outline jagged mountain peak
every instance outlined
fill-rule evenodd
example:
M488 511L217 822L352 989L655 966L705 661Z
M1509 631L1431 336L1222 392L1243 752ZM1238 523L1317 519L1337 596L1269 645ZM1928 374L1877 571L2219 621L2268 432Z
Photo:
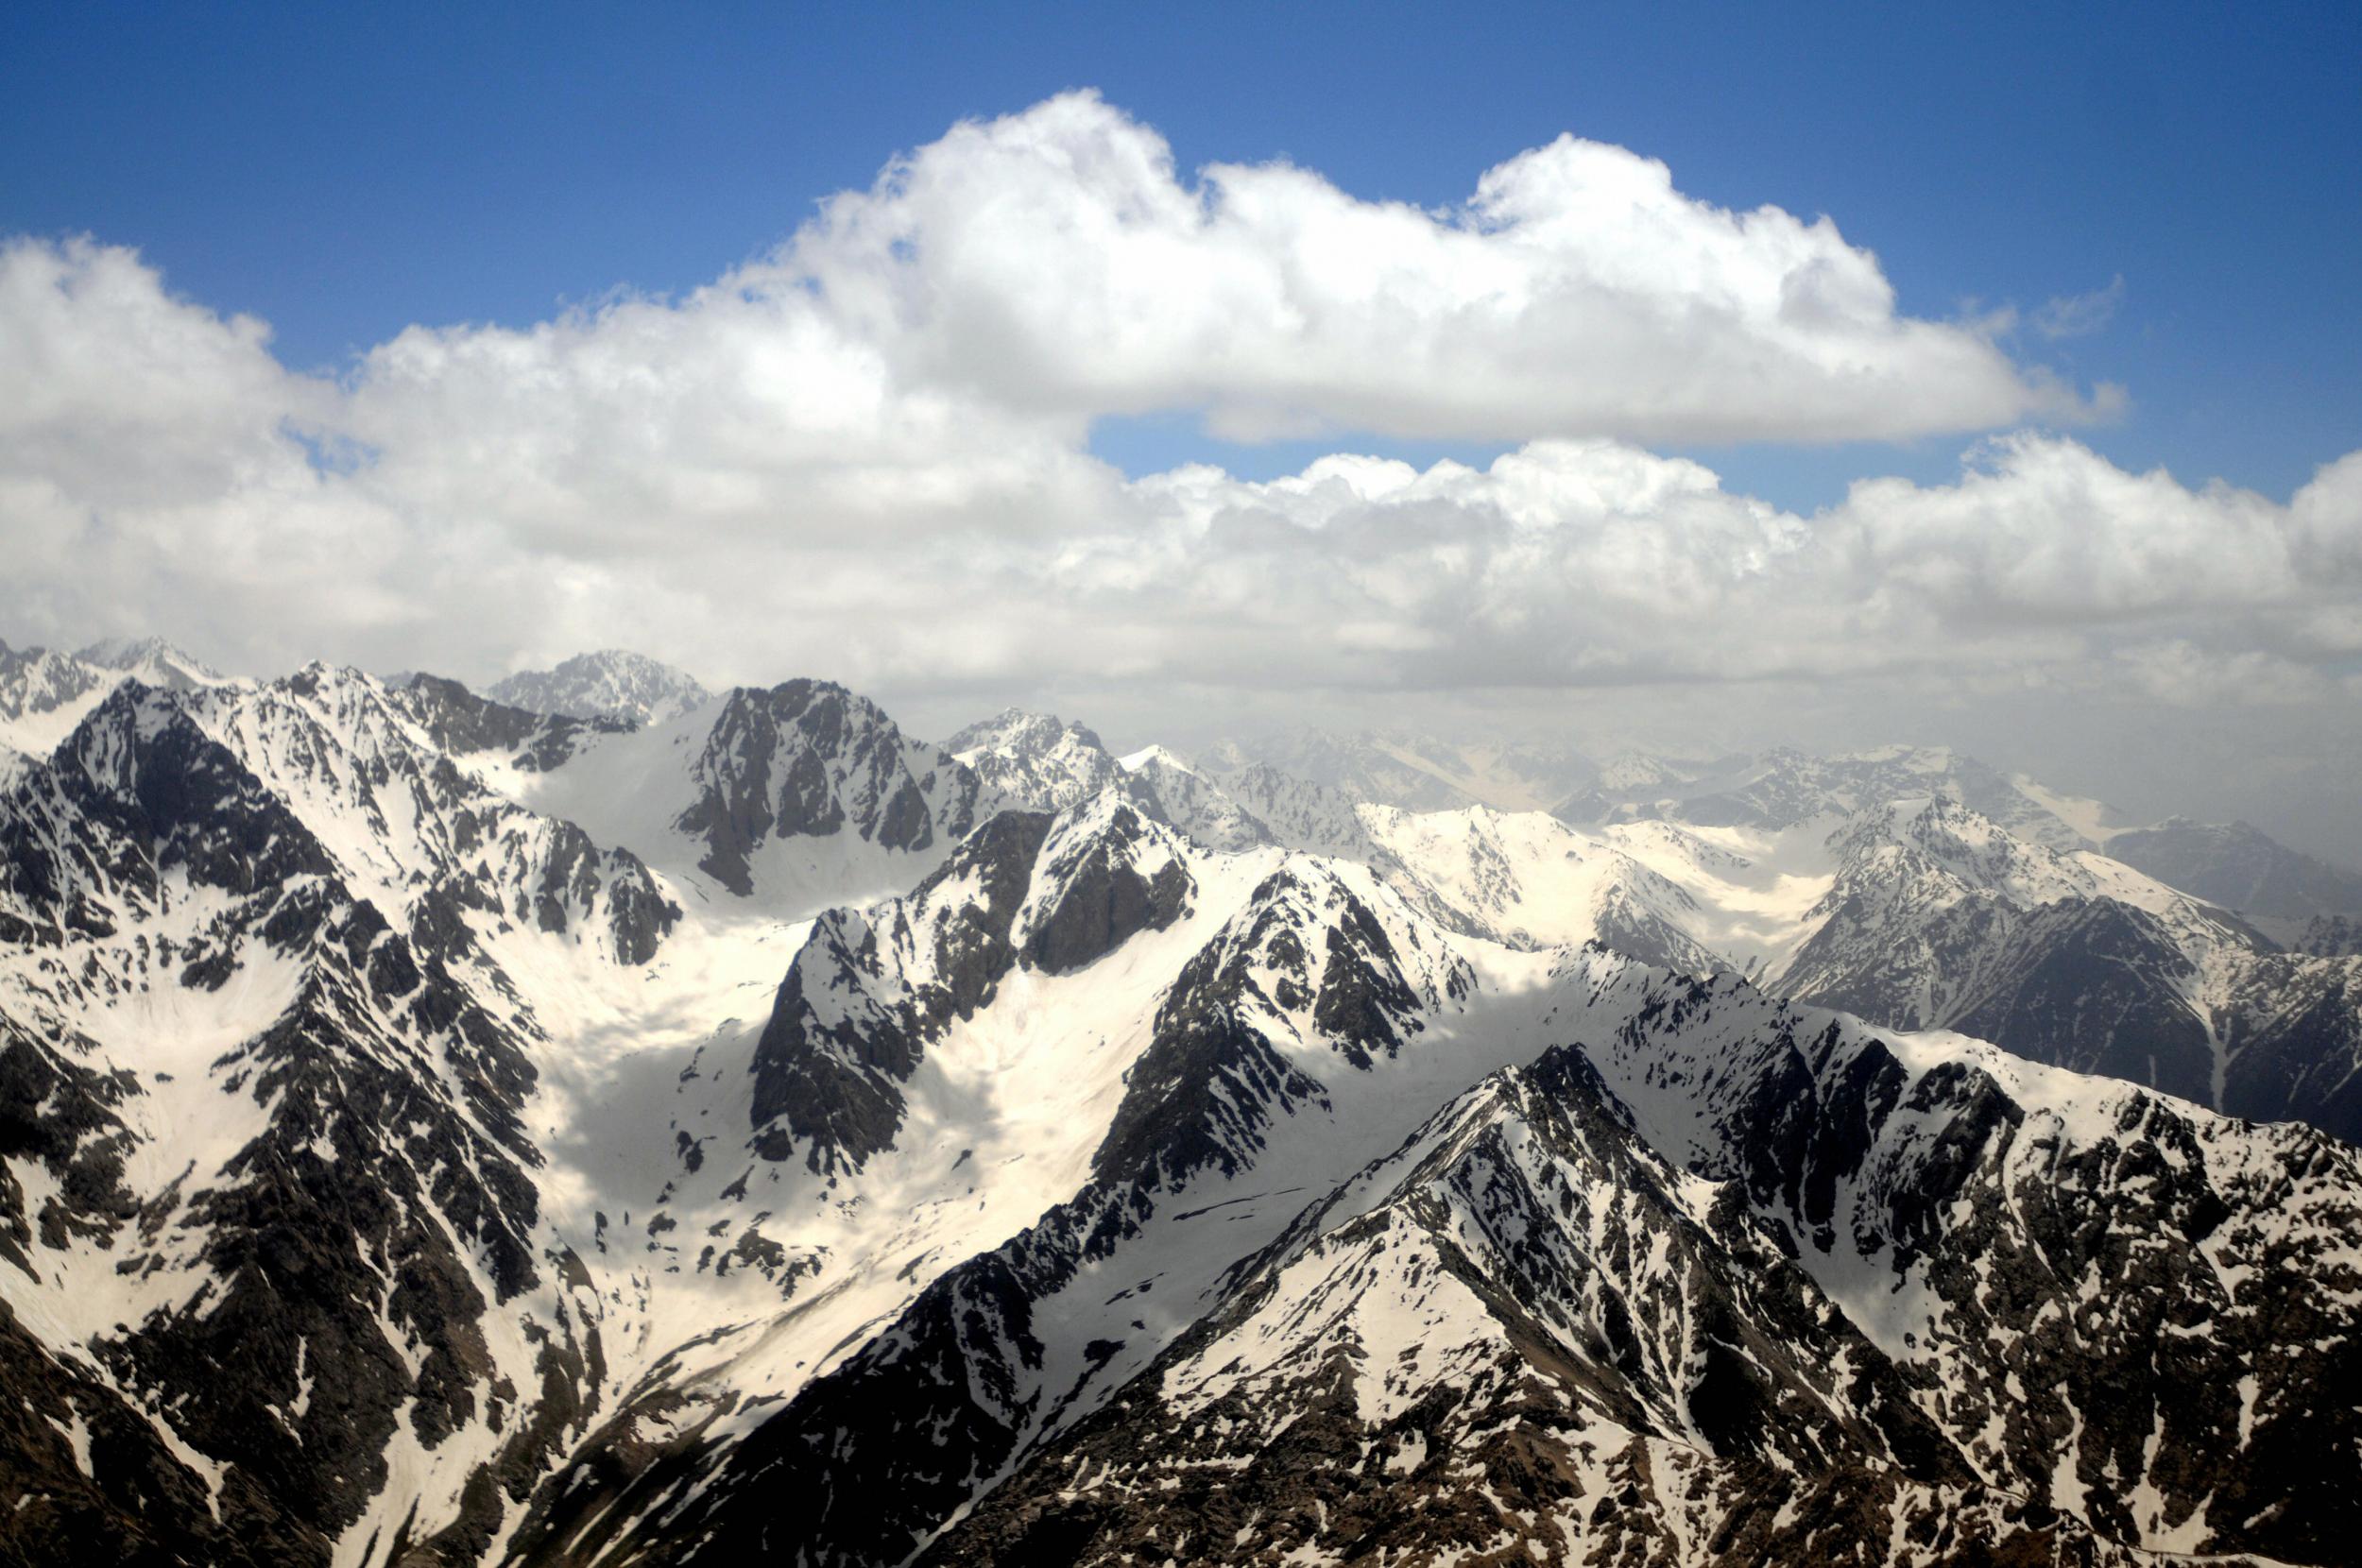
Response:
M978 793L973 775L942 750L907 738L877 704L834 683L798 678L767 690L734 688L720 702L693 770L705 792L676 821L682 830L706 836L710 850L702 867L738 893L752 891L747 857L766 837L853 835L887 850L918 853L958 841L975 820Z
M0 1556L60 1559L86 1518L203 1560L608 1563L779 1555L847 1563L1521 1558L1801 1565L1857 1540L1863 1567L2240 1552L2326 1564L2351 1537L2357 1418L2332 1394L2362 1374L2362 1164L2332 1137L2203 1113L2161 1090L2328 1117L2354 1113L2362 959L2267 951L2191 898L2097 854L2021 838L1924 754L1852 759L1828 775L1859 799L1782 827L1643 820L1591 830L1494 802L1425 812L1367 803L1253 758L1207 770L1149 755L1052 811L1011 809L963 762L830 681L738 690L654 725L539 716L426 675L398 685L323 663L266 684L183 690L116 681L53 751L0 771ZM1020 714L994 733L1105 753L1079 725ZM1899 1036L1774 988L1933 1028ZM2072 1071L2020 1062L1949 1030L1997 1034Z
M711 699L707 690L686 673L643 655L625 650L610 649L572 656L552 669L516 672L487 687L484 694L506 705L535 712L590 720L610 720L642 726L664 723L705 705Z
M78 659L39 646L13 648L0 641L0 724L13 725L93 701L109 682L99 671ZM69 720L45 738L52 741L71 726ZM14 743L9 730L0 730L0 742ZM24 750L46 749L36 745L19 745Z
M0 641L0 751L41 757L50 752L113 686L128 678L137 678L151 686L185 690L221 683L224 678L164 644L152 640L141 644L95 645L76 656L40 647L13 648Z
M580 720L565 715L537 713L476 694L458 681L421 673L391 684L403 709L438 747L459 758L492 758L522 772L542 773L563 765L582 746L601 736L625 732L634 727L627 721L613 719Z
M1078 722L1062 721L1057 715L1011 706L990 718L967 725L944 743L955 755L970 749L1005 745L1049 746L1070 737L1079 743L1102 750L1105 749L1094 731Z
M598 843L627 848L695 899L779 919L806 918L833 904L889 896L925 876L1000 800L943 749L907 735L876 702L833 681L800 677L767 688L733 687L668 720L644 726L615 719L543 718L431 677L416 677L398 696L413 724L488 786L540 814L576 823Z
M1709 764L1689 760L1674 759L1636 751L1626 751L1613 755L1600 763L1595 788L1603 795L1620 795L1695 781Z
M1154 802L1157 814L1209 847L1234 851L1268 844L1368 862L1383 857L1364 828L1355 800L1347 793L1294 775L1264 761L1245 761L1220 771L1201 770L1157 746L1125 758L1125 779L1142 799Z
M153 686L164 686L181 690L232 684L232 679L161 637L102 639L78 651L75 656L92 667L116 672Z
M1036 810L1058 810L1121 784L1125 774L1094 732L1079 723L1065 722L1053 715L1011 707L993 717L964 728L945 743L945 749L974 772L986 790L1001 799Z
M755 1148L768 1161L799 1156L813 1171L853 1170L893 1144L900 1126L907 1086L934 1041L990 1004L1010 976L1030 972L1059 978L1087 968L1142 933L1161 931L1187 916L1196 887L1182 841L1112 791L1057 813L1008 810L971 831L910 894L868 908L839 908L819 916L779 991L753 1059Z
M1308 1206L1284 1236L1240 1270L1219 1304L1089 1418L1057 1436L921 1557L935 1565L1019 1559L1053 1543L1080 1561L1146 1555L1187 1535L1255 1546L1214 1553L1222 1560L1343 1560L1489 1550L1544 1560L1573 1542L1593 1561L2142 1562L2148 1552L2250 1551L2290 1561L2333 1561L2346 1508L2339 1486L2265 1411L2313 1405L2278 1365L2251 1356L2244 1322L2256 1310L2318 1311L2299 1279L2247 1276L2230 1258L2278 1256L2313 1282L2353 1276L2337 1237L2359 1218L2352 1151L2298 1130L2251 1130L2122 1084L2104 1091L1969 1047L1957 1056L1780 1006L1736 981L1670 982L1600 955L1579 955L1559 977L1565 1009L1599 1031L1475 1084L1395 1150ZM2173 1342L2205 1375L2157 1377L2150 1284L2170 1279ZM2353 1425L2343 1413L2298 1419L2342 1454ZM2281 1183L2308 1168L2337 1172L2284 1211ZM2262 1478L2268 1451L2315 1479Z
M1118 758L1119 765L1128 772L1136 772L1151 766L1197 775L1201 770L1186 757L1161 744L1153 743Z
M2362 957L2362 919L2342 915L2316 916L2307 923L2294 945L2296 951L2321 957Z

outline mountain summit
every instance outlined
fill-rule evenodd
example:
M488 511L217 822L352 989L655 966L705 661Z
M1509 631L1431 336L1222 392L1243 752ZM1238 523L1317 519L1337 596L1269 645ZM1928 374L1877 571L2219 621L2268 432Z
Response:
M570 656L552 670L515 673L485 689L485 695L509 706L539 713L585 719L610 719L641 726L665 722L704 705L711 695L690 674L642 655L622 650L607 650Z

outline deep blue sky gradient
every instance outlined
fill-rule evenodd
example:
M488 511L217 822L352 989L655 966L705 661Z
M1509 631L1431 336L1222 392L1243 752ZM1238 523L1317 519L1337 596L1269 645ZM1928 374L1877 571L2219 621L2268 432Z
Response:
M779 242L831 190L867 184L891 153L935 138L955 119L1014 111L1063 88L1090 85L1169 136L1183 165L1291 157L1357 195L1440 205L1466 197L1483 168L1566 129L1667 160L1682 191L1720 204L1833 213L1851 241L1877 251L1908 313L1932 315L2126 284L2122 307L2106 332L2054 344L2027 333L2018 351L2078 380L2125 383L2133 401L2126 419L2085 437L2118 462L2286 493L2320 464L2362 444L2362 5L1981 7L1738 7L1085 6L857 8L850 6L110 6L20 0L0 9L0 233L81 233L139 247L185 297L268 319L289 365L331 368L410 323L528 322L618 287L683 290ZM1948 476L1967 436L1905 447L1703 451L1734 486L1808 508L1865 472ZM1185 418L1103 429L1098 449L1135 472L1198 456L1264 475L1337 448L1481 457L1482 449L1413 448L1352 437L1243 451L1207 441Z

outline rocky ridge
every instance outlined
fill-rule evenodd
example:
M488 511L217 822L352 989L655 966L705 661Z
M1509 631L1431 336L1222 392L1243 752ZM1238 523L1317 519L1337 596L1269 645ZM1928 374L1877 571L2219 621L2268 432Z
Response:
M2213 1115L2190 1098L2336 1120L2356 1045L2354 959L2300 951L2107 857L2010 828L1940 783L1963 770L1890 758L1916 792L1761 793L1747 823L1633 814L1594 827L1489 806L1407 812L1273 770L1106 757L1087 730L1004 717L965 762L827 682L741 690L656 723L539 715L426 676L398 685L322 664L269 683L121 678L85 689L63 741L0 775L0 1337L8 1345L0 1559L576 1563L779 1555L814 1562L1424 1559L1483 1555L1598 1562L2333 1561L2352 1530L2354 1418L2322 1391L2352 1382L2362 1169L2336 1137Z

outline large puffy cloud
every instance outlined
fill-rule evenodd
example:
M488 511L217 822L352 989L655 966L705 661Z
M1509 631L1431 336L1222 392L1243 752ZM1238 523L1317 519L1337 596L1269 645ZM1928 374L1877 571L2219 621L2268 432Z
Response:
M341 383L289 374L270 358L262 328L172 298L137 258L100 247L19 244L0 254L0 347L45 371L0 395L0 520L9 548L0 614L15 638L161 628L256 669L319 654L479 673L591 643L634 642L725 679L813 671L892 690L1026 690L1081 682L1218 690L1549 689L1913 677L2000 690L2028 682L2206 701L2336 695L2362 641L2362 453L2334 463L2288 501L2117 468L2072 439L2022 434L1980 442L1954 484L1863 480L1840 505L1807 518L1727 490L1708 468L1604 437L1533 441L1481 469L1339 455L1269 484L1198 466L1131 481L1085 453L1083 422L916 378L871 344L776 298L721 284L675 303L635 299L525 331L413 331L372 352Z
M1220 167L1187 184L1155 133L1083 94L954 131L829 205L775 254L680 298L625 298L526 329L410 329L331 379L287 372L260 324L176 298L136 255L87 242L0 247L0 635L70 641L101 632L162 629L232 665L268 670L316 654L479 675L591 644L633 643L724 680L814 672L893 691L1014 692L1081 684L1197 691L1618 688L1900 677L1979 690L2234 692L2239 673L2292 701L2341 693L2362 642L2362 452L2336 462L2287 502L2118 469L2071 439L2021 434L1982 442L1955 484L1872 480L1812 518L1727 491L1707 468L1643 451L1634 435L1899 434L2086 409L1970 329L1900 317L1877 264L1823 220L1722 212L1683 197L1661 164L1567 139L1495 168L1453 213L1361 202L1291 166ZM1096 417L1198 408L1237 433L1318 425L1527 440L1485 469L1337 455L1267 485L1196 467L1130 482L1087 452Z
M972 386L997 402L1078 416L1202 407L1219 432L1246 438L1338 427L1403 435L1516 439L1583 433L1658 441L1897 436L2104 412L2117 395L2103 387L2096 403L2014 362L1975 327L1902 317L1874 256L1847 243L1826 216L1806 222L1774 207L1733 213L1682 195L1665 165L1615 146L1563 137L1484 173L1470 201L1446 213L1355 199L1311 172L1284 164L1217 165L1184 182L1162 138L1089 94L1069 94L1003 120L967 124L890 166L871 191L841 195L774 257L732 281L758 293L816 290L820 305L926 383Z
M524 331L412 329L362 359L340 412L349 436L377 454L376 479L418 503L462 515L497 493L506 520L584 550L667 528L682 513L759 531L792 507L808 536L828 526L902 537L992 517L1007 526L1088 502L1104 477L1075 456L1094 418L1199 410L1223 433L1252 436L1324 428L1504 440L1579 435L1642 438L1858 437L1992 427L2029 415L2080 418L2095 405L2008 356L1974 329L1900 317L1874 257L1847 245L1826 218L1807 224L1773 208L1732 214L1682 196L1664 166L1617 148L1564 139L1489 171L1465 207L1446 213L1356 200L1309 172L1283 165L1217 167L1185 184L1160 137L1088 94L1071 94L1001 120L965 125L890 166L871 189L838 196L774 254L675 301L627 298Z

